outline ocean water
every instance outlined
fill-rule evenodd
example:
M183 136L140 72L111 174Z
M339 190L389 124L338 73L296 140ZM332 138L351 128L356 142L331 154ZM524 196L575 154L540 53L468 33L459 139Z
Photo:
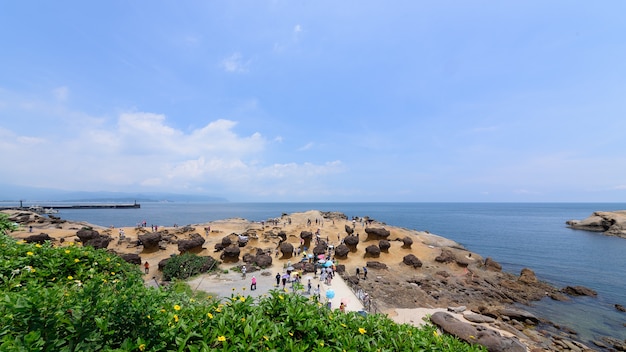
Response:
M82 221L105 226L133 226L145 219L149 225L186 225L236 217L256 221L279 217L283 214L310 210L339 211L349 216L367 216L390 225L429 232L457 241L469 250L498 261L505 271L517 274L525 267L532 269L540 280L548 281L558 287L581 285L598 291L597 298L575 298L567 302L558 302L547 299L537 302L527 309L554 322L575 329L582 341L589 341L600 336L611 336L622 340L626 339L626 314L615 310L614 304L626 305L626 239L605 236L599 233L571 230L564 225L566 221L572 219L584 219L596 211L625 210L626 204L610 203L177 203L144 203L137 209L61 210L58 215L65 219Z

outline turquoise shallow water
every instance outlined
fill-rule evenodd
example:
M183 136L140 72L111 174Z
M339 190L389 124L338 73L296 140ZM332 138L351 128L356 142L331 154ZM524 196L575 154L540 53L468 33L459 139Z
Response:
M604 335L626 340L626 313L618 312L613 305L617 303L626 306L626 239L604 236L600 234L568 229L565 225L566 220L586 218L595 211L625 210L626 204L605 203L143 203L140 209L62 210L58 215L65 219L83 221L105 226L133 226L143 220L156 225L191 224L236 217L259 221L289 213L315 209L325 211L338 211L350 216L367 216L394 226L423 230L455 240L470 250L493 258L503 265L504 270L517 274L524 266L533 269L539 278L560 287L567 285L582 285L598 291L598 298L577 298L567 302L556 302L548 299L536 303L529 309L548 319L576 330L584 342Z

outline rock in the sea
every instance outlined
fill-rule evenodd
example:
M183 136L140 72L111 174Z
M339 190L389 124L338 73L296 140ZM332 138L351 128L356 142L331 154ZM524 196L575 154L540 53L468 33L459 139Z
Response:
M412 254L409 254L403 257L403 263L407 265L412 266L415 268L419 268L423 265L421 261L416 256Z
M622 305L620 304L616 304L614 305L617 310L622 312L626 312L626 308Z
M602 232L607 235L616 236L626 238L626 211L613 211L609 212L599 211L594 213L584 220L570 220L565 223L570 227L574 229L598 232Z
M597 292L592 289L584 287L585 286L566 286L565 288L561 289L561 292L573 296L590 296L594 297L597 296Z
M518 340L514 338L505 337L501 335L496 331L480 325L476 326L461 321L449 314L444 312L437 312L432 315L430 319L432 323L440 327L443 331L469 343L474 344L479 344L484 346L491 352L527 352L526 347Z
M521 271L520 278L519 276L518 280L524 283L529 284L535 283L538 281L535 275L534 271L531 271L533 270L527 268L523 268Z
M381 252L380 248L376 245L371 245L367 247L366 246L365 253L366 251L366 256L375 258L379 257Z

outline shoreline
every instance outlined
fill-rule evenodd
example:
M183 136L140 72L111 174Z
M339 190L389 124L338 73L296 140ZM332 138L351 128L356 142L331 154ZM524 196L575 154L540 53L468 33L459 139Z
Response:
M265 234L283 231L288 234L285 242L299 246L301 232L320 230L320 237L336 248L346 237L346 228L351 227L361 238L354 251L349 252L347 257L338 260L343 269L342 276L347 282L358 285L371 294L388 316L393 316L393 311L403 310L396 315L405 321L421 321L417 312L423 311L427 314L453 306L467 305L467 309L480 313L497 314L497 309L491 312L481 311L478 303L498 303L503 306L512 304L511 300L503 297L491 297L487 300L469 297L476 302L457 302L461 296L443 297L447 292L433 285L438 281L445 281L445 286L455 287L465 291L474 289L483 276L487 281L502 276L513 289L522 288L518 277L497 270L498 264L492 261L493 268L480 264L488 262L490 258L482 258L479 254L469 252L456 242L424 231L418 231L386 225L376 222L356 221L340 218L338 213L307 212L284 215L275 224L252 222L242 219L226 219L191 225L195 232L206 238L199 255L209 255L219 259L220 253L213 250L213 246L224 238L236 234L255 234L257 238L250 241L241 251L242 256L258 249L276 250L279 241ZM34 227L33 233L24 230L14 233L16 238L23 238L40 231L45 232L57 240L73 241L80 226L90 226L107 236L118 238L120 229L124 231L127 241L113 240L108 249L120 253L131 253L139 255L150 263L150 273L146 276L148 281L154 277L159 281L158 263L179 251L174 248L149 252L133 243L140 234L150 233L152 229L134 227L110 228L78 222L61 222ZM390 231L389 240L390 248L376 257L365 254L365 248L375 243L380 243L380 239L367 239L365 228L385 228ZM373 286L387 286L391 283L399 284L398 290L394 290L391 303L396 303L394 308L385 297L389 295ZM154 232L166 232L180 240L189 234L180 232L181 228L165 227ZM370 267L370 280L355 280L355 270L365 266ZM273 260L271 271L281 270L291 257L282 256ZM423 263L419 266L409 266L402 262L402 258L411 253ZM518 326L508 324L500 327L501 331L524 331ZM438 297L432 299L425 290L415 291L429 285ZM387 269L380 269L370 263L384 264ZM402 240L408 237L414 241L408 246ZM407 296L414 300L419 295L419 302L408 303ZM226 268L233 268L238 263L222 264ZM209 236L205 236L202 230L210 226ZM397 277L396 282L388 276L392 271ZM444 248L447 252L448 258L441 258ZM523 297L527 304L534 297ZM405 309L416 309L411 313L405 313ZM413 314L414 318L406 318L406 314ZM480 293L478 288L475 294ZM532 279L527 284L532 284Z

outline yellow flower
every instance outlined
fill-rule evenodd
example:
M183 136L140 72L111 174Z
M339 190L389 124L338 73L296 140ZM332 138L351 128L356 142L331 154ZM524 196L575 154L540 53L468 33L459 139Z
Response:
M20 240L15 243L19 244L23 244L26 242L24 240Z
M268 337L264 335L263 338L267 341L270 339Z
M142 345L138 345L140 346L138 347L140 351L144 351L146 347L146 345L144 344L140 344Z
M280 297L278 298L282 300L285 298L281 295L277 296Z
M241 320L243 322L245 322L246 321L245 317L242 317Z
M74 258L74 262L78 263L80 261L77 257L75 260Z
M241 295L240 300L241 302L245 302L246 298L242 296Z
M111 275L115 275L115 272L111 272Z
M110 258L106 258L106 261L109 262L110 262L111 259Z
M287 333L291 336L293 336L293 332L289 332Z
M190 301L191 303L195 302L195 299L191 298L190 297Z
M146 318L151 319L151 316L149 315L146 316L148 317Z
M367 331L363 328L359 328L358 330L360 334L365 334Z
M207 312L207 316L209 319L213 319L213 315L209 312L208 314Z
M215 308L215 311L219 313L220 311L221 313L221 308Z
M320 343L321 348L322 347L324 346L324 342L322 340Z
M476 337L472 335L470 335L469 338L472 339L476 339Z
M218 336L217 340L220 342L222 342L226 341L226 337L224 336Z
M26 253L29 257L30 256L34 255L34 253L30 251Z
M178 315L175 314L173 318L174 318L175 322L178 322L179 320L179 319Z
M68 244L69 246L73 246L76 244L73 242L69 242Z
M438 337L438 333L435 329L435 331L433 331L433 335L436 337Z
M173 306L174 310L178 311L182 308L177 304Z
M35 247L40 248L42 247L42 245L38 243L35 245Z
M67 254L71 253L69 252L71 251L66 249L65 252Z
M347 328L347 325L343 323L340 324L340 325L345 328L346 326Z
M69 280L73 280L73 275L72 277L71 275L66 278Z

